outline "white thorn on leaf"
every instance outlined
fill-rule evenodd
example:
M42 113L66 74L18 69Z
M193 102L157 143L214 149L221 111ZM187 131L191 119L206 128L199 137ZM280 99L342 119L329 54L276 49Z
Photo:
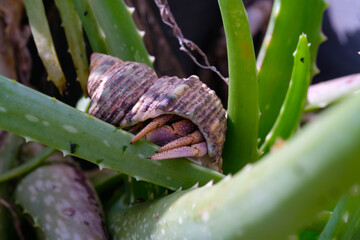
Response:
M174 192L181 192L182 190L182 186L181 186Z
M214 181L212 180L211 180L205 185L204 186L204 187L208 187L212 186Z
M191 189L195 189L199 187L199 182L195 182L197 183L191 187Z
M135 9L136 8L127 6L127 9L131 15L132 15L135 10Z

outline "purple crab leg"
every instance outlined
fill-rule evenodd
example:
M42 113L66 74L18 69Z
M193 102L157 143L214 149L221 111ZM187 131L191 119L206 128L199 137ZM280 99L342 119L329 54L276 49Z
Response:
M134 137L131 141L132 144L145 136L150 132L162 126L167 122L170 121L173 116L174 115L168 114L164 115L162 115L155 118L144 128L136 135Z
M198 143L205 141L205 140L202 134L199 130L196 131L188 135L177 139L168 143L157 150L157 153L163 152L168 150L185 146Z
M207 147L206 142L201 142L201 143L190 145L192 146L185 146L168 150L160 153L158 153L149 158L152 160L159 160L175 158L190 157L201 157L206 155L207 153Z

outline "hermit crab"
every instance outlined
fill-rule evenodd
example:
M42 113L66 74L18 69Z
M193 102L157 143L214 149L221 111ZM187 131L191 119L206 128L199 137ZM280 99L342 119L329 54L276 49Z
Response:
M98 118L135 134L131 142L133 143L144 137L154 143L161 146L150 159L157 160L173 158L186 157L200 164L221 172L222 158L222 150L225 139L226 125L226 112L221 103L220 99L204 84L195 75L188 78L166 77L158 78L153 69L141 63L123 61L118 58L103 54L95 53L91 57L90 74L88 82L88 92L91 98L89 113Z

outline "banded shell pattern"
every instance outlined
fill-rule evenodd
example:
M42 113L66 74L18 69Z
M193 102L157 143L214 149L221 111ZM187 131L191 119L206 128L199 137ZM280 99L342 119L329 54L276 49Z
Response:
M114 57L102 54L94 53L91 58L90 73L88 84L88 91L91 98L89 113L96 117L121 128L132 126L150 119L166 114L174 114L190 120L196 125L203 135L206 141L208 153L207 157L199 159L195 158L193 160L205 166L216 170L221 171L222 159L222 150L225 139L226 125L226 112L222 105L220 100L215 93L199 80L197 76L190 76L189 78L167 77L158 78L156 74L151 68L144 64L133 62L126 62Z

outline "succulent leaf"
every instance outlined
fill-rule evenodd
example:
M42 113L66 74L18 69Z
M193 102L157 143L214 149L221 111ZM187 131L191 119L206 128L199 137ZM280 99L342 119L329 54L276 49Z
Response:
M253 43L246 12L242 1L238 0L218 0L223 21L226 36L228 57L229 69L229 81L228 118L227 124L228 128L223 156L224 160L223 169L225 173L235 173L245 165L250 162L254 161L258 158L257 141L259 115L258 94L258 84Z
M307 34L308 41L311 45L310 50L312 74L316 73L315 61L319 44L325 39L321 31L322 17L324 11L327 5L324 0L311 0L297 1L275 0L273 6L271 18L265 38L257 60L257 66L259 70L258 78L259 84L259 101L261 113L259 127L259 132L260 144L262 144L266 136L271 129L277 118L286 95L291 75L293 60L292 54L296 48L298 37L303 33Z
M142 140L135 144L130 144L131 134L64 104L56 100L8 79L0 76L0 128L22 135L59 150L66 154L74 155L92 162L103 168L109 168L129 175L145 181L153 183L175 190L181 186L185 189L189 188L199 181L200 187L213 179L216 182L223 178L222 174L198 165L185 159L174 159L162 161L152 161L146 158L155 154L156 146L146 141ZM72 144L76 144L76 148L74 149Z
M17 186L15 193L15 199L32 218L35 226L39 226L47 239L108 239L101 207L95 192L90 183L78 167L67 164L53 164L40 167L23 178Z
M355 185L350 191L342 196L338 202L327 224L318 239L320 240L333 239L358 239L360 236L360 229L358 224L360 217L360 200L359 185Z
M69 46L69 51L72 57L77 75L77 79L80 84L84 94L87 95L87 81L89 74L87 56L85 46L85 42L83 36L82 25L80 20L74 8L73 0L54 0L57 6L61 17L63 27L65 31L67 42Z
M61 94L66 88L66 80L58 59L52 39L50 31L45 12L44 6L42 0L24 0L25 5L32 33L38 52L43 63L47 71L49 80L53 82L58 89Z
M294 64L291 78L288 90L283 104L278 117L273 127L267 136L263 145L261 146L260 151L267 153L278 139L285 140L289 139L299 126L300 120L306 100L307 92L310 81L310 53L306 35L302 34L299 39L297 48L294 54Z
M111 210L108 216L110 234L115 238L145 238L230 239L284 239L289 235L308 223L317 213L342 194L348 190L350 186L359 181L360 155L360 94L339 104L320 116L297 134L280 149L267 155L260 161L242 170L231 178L225 178L214 186L202 187L174 193L159 199L135 205L129 208L120 210ZM337 128L341 124L341 129Z

